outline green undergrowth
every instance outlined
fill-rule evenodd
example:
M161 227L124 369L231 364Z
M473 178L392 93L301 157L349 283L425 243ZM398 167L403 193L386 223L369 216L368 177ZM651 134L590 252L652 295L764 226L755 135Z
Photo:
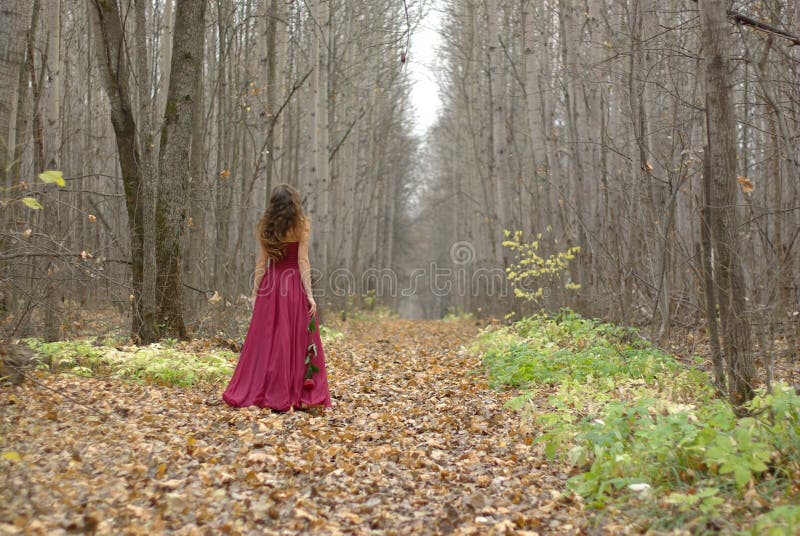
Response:
M469 312L465 312L459 309L451 309L441 318L445 322L455 322L474 321L475 319L474 315Z
M324 345L325 344L330 341L337 340L343 338L344 334L340 331L325 325L319 325L320 335Z
M80 339L51 342L43 342L38 339L26 339L26 344L37 352L40 368L58 372L86 376L110 377L152 384L190 387L199 384L214 384L230 378L238 355L230 350L217 347L203 348L200 352L181 348L174 340L167 340L141 347L116 344L113 338L100 341L89 339Z
M537 439L547 457L561 460L573 467L568 486L595 509L620 510L641 529L657 531L684 530L701 533L721 531L780 535L800 532L800 398L791 387L778 383L771 394L762 391L748 406L750 417L737 418L729 404L715 395L706 373L653 347L633 330L583 318L567 309L556 315L531 317L498 329L487 329L478 336L471 349L481 355L493 387L517 388L522 392L508 404L535 423L541 434Z
M31 338L23 341L36 352L39 369L90 377L108 377L151 384L186 387L201 385L211 385L228 381L232 374L239 356L237 352L211 344L206 340L195 340L184 343L169 338L146 346L131 346L123 339L110 337L103 339L76 339L44 343L41 339ZM342 332L324 325L319 328L324 345L344 336Z

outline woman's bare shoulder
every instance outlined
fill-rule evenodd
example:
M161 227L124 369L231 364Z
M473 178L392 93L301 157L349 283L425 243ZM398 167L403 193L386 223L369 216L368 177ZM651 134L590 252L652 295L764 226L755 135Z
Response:
M287 233L284 239L285 242L294 242L301 241L309 235L310 229L310 220L306 217L301 221L292 229Z
M302 241L303 239L307 239L310 232L311 223L309 218L305 215L302 220L298 223L293 232L294 239L298 241Z

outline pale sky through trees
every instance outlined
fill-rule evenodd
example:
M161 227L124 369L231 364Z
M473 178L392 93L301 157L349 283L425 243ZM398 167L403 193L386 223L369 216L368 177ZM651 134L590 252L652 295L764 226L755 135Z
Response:
M439 1L432 1L420 25L411 38L408 65L413 83L412 100L415 111L415 134L423 135L436 119L441 107L438 82L436 77L438 49L440 45L440 37L439 32L441 20Z

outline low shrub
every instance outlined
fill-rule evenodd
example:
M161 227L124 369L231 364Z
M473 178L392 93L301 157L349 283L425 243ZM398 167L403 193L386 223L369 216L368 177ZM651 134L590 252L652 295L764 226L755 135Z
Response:
M536 443L541 444L545 455L571 465L574 473L567 485L594 507L629 505L651 529L710 526L733 528L731 514L753 522L754 531L780 534L800 528L797 483L800 471L800 397L787 385L778 383L770 394L761 390L747 408L751 417L737 418L727 402L716 397L707 374L651 346L633 330L582 318L567 309L557 315L528 317L511 325L481 333L471 348L481 354L493 386L518 388L523 391L508 404L536 423L542 432Z
M217 348L207 348L199 353L179 348L177 341L167 340L142 347L106 345L109 341L114 344L114 339L97 342L87 339L50 342L44 342L38 339L27 339L25 343L39 354L40 368L48 368L53 371L69 373L84 376L95 376L100 375L142 382L187 387L200 383L214 384L230 379L237 357L233 351Z

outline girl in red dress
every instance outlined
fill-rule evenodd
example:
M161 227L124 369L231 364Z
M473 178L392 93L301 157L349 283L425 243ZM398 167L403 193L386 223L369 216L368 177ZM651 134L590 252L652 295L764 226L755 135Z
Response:
M308 246L311 226L310 221L303 213L299 194L291 185L281 184L272 189L269 203L257 227L260 250L256 268L253 290L254 305L251 321L233 377L223 395L223 400L231 406L242 407L255 405L281 411L311 407L331 407L326 372L324 354L316 318L316 304L312 294ZM311 362L317 370L307 379L308 368L305 362L308 348L313 343L316 347L316 355L311 354ZM314 319L313 331L309 331L310 320Z

